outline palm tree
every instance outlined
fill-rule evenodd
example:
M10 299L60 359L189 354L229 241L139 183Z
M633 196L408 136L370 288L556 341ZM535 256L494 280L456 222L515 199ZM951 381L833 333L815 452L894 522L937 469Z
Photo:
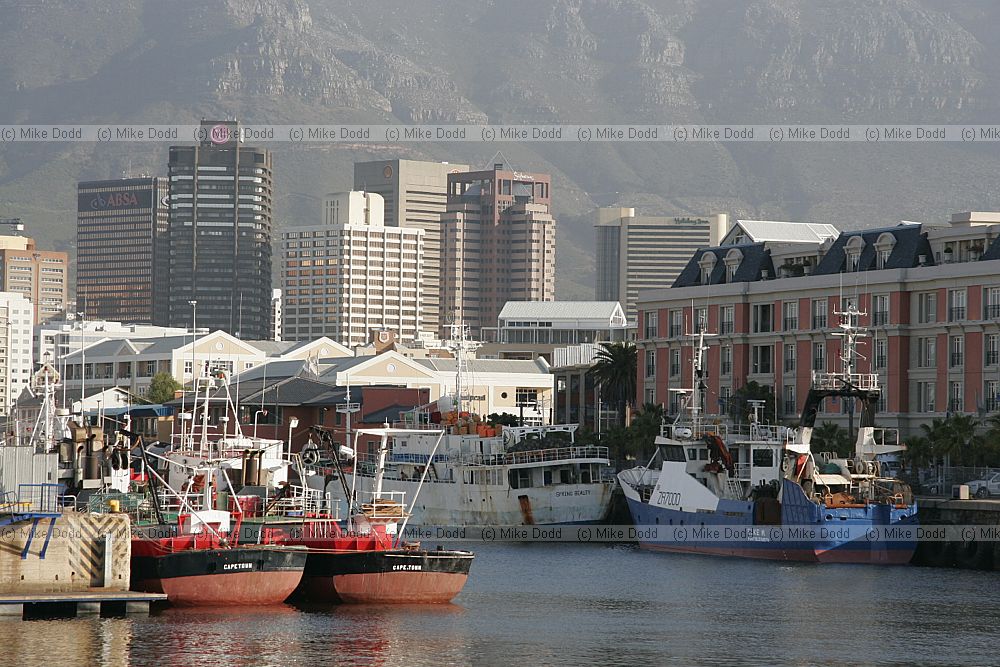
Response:
M602 400L614 405L618 412L620 425L625 426L626 407L635 403L637 384L637 352L635 344L630 342L613 342L609 343L601 343L593 366L587 372L598 385Z

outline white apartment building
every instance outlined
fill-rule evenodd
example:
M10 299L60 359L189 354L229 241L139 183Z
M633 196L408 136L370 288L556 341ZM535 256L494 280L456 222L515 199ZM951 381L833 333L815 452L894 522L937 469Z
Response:
M327 195L323 201L321 225L297 227L283 233L281 283L283 298L283 338L290 340L308 340L325 335L348 347L368 344L372 330L392 330L403 343L416 340L422 327L422 316L419 301L423 286L423 229L384 226L384 200L376 193L352 191Z
M34 306L31 301L21 294L12 292L0 292L0 414L11 414L10 408L25 387L30 385L33 370L31 334L34 317Z

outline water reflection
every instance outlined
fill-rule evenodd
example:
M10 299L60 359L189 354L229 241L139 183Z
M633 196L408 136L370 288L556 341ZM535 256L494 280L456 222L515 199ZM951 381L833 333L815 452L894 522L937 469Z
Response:
M990 594L999 574L923 568L785 564L654 553L596 545L482 545L466 589L452 606L319 606L225 609L168 609L152 615L113 619L88 618L42 621L0 620L5 665L154 665L164 667L204 664L232 666L309 664L386 665L544 664L661 665L884 664L993 664L1000 606Z

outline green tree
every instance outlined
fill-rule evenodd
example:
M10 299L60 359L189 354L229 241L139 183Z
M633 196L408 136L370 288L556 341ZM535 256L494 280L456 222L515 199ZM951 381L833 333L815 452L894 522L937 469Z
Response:
M637 352L635 344L630 342L614 342L610 343L601 343L593 366L587 372L599 386L602 400L616 407L619 417L619 425L625 426L627 406L634 405L637 387Z
M811 441L812 449L817 452L826 451L831 451L842 457L849 457L853 455L855 446L847 429L832 422L827 421L814 428Z
M161 372L154 375L145 396L151 403L158 404L165 403L173 399L176 391L182 388L182 385L175 380L169 373Z
M736 422L748 422L753 409L750 401L757 400L764 401L762 416L764 420L773 419L775 412L775 397L772 389L755 381L749 381L733 393L729 402L728 411L732 419Z

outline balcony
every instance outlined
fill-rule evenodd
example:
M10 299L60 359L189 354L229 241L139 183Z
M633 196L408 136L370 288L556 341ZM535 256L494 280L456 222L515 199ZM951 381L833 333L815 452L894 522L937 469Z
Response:
M962 306L956 306L948 309L948 317L950 322L962 321L966 319L966 307Z
M720 324L720 334L732 334L734 331L734 322L732 321L723 320Z
M787 317L783 319L783 331L793 331L798 329L798 318L789 318Z
M963 366L964 362L964 354L957 352L952 352L949 356L949 364L951 368Z
M984 306L984 319L996 319L1000 318L1000 304L988 304Z
M822 329L827 327L827 319L826 314L822 316L813 316L812 321L812 329Z
M886 311L877 311L873 313L872 320L872 326L883 326L889 324L889 313Z
M985 365L990 366L994 366L1000 363L1000 351L988 350L985 355Z

